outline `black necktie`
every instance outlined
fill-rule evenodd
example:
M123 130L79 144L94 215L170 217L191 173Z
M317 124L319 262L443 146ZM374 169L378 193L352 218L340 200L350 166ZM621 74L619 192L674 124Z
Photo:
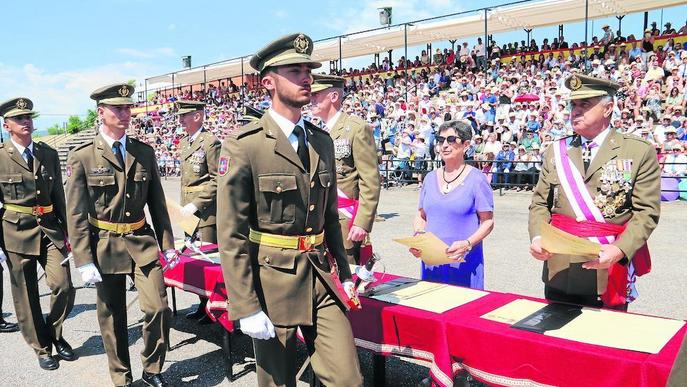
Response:
M592 149L596 148L596 144L593 140L589 140L584 143L583 148L583 159L584 169L585 173L586 173L589 167L592 157Z
M24 156L26 157L26 161L29 168L33 173L33 169L34 159L30 149L27 147L26 149L25 147Z
M305 133L303 129L298 125L296 125L293 132L296 136L298 140L298 144L297 153L306 171L310 171L309 153L308 148L306 144L305 137Z
M121 146L123 145L118 141L113 142L114 153L119 163L120 167L124 168L124 165L125 167Z

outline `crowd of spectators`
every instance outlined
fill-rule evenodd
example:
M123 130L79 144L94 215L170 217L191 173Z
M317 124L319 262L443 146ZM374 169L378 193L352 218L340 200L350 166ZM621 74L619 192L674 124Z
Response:
M438 162L434 150L435 131L444 121L454 119L468 120L473 130L472 145L466 154L467 158L486 173L494 188L530 189L536 182L542 153L552 141L572 133L564 80L572 73L586 71L598 77L610 79L620 84L612 124L619 131L639 136L654 144L664 165L664 175L685 176L687 165L672 164L687 161L684 149L687 139L687 119L685 115L687 84L687 56L678 34L687 34L687 23L677 31L668 22L662 32L652 23L639 40L632 35L624 37L604 25L602 38L594 37L585 56L580 43L568 44L562 36L550 42L546 39L539 45L535 40L498 46L494 41L486 49L480 38L470 50L466 41L455 49L438 50L431 56L426 50L412 62L401 58L395 69L388 60L365 69L345 71L347 97L344 103L344 110L369 121L380 152L382 176L389 177L388 170L401 173L401 180L414 179L421 184L422 176ZM180 91L174 95L156 95L151 102L160 104L181 98L207 101L205 126L221 139L240 125L241 106L245 104L263 110L269 107L269 99L261 90L237 86L231 81L204 90ZM163 110L136 117L133 125L137 135L154 144L166 174L178 173L178 141L181 134L172 111ZM317 125L319 121L310 115L306 107L303 114Z

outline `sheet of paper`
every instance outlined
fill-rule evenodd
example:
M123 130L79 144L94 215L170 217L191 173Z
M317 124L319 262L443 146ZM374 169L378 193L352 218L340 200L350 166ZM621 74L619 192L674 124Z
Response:
M182 215L181 210L181 205L175 201L168 198L166 201L171 223L180 226L185 233L189 235L193 235L194 234L199 223L200 219L194 215L186 216Z
M382 301L437 313L442 313L480 298L488 294L487 292L473 289L454 286L423 281L418 282L402 286L396 290L377 295L370 296L373 298Z
M548 336L563 338L576 341L621 349L657 354L677 332L681 329L685 322L681 321L640 315L588 308L583 308L582 314L560 329L546 332Z
M579 256L587 256L591 258L598 257L601 245L588 240L588 239L578 237L558 229L549 224L543 223L541 229L541 237L542 247L548 251L555 254L561 254Z
M430 232L425 233L410 237L393 239L396 242L411 248L419 249L422 253L421 259L428 265L438 265L450 263L455 263L456 261L449 259L445 251L449 246Z
M541 309L547 305L546 303L523 299L517 299L480 317L485 319L512 325Z

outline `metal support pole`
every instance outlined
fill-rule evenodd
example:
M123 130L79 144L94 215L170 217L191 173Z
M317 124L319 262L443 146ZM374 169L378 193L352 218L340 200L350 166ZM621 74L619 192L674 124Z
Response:
M203 95L205 99L205 97L207 93L207 83L206 70L206 66L204 66L203 69Z
M148 79L145 79L144 84L144 102L146 117L148 114L148 85L147 83Z
M483 43L484 55L484 64L483 68L485 73L485 79L487 79L488 75L487 76L488 62L487 53L488 31L488 23L487 21L489 8L485 8L484 11L484 39Z
M389 64L392 65L393 65L392 56L392 51L394 50L388 50L388 56Z
M644 25L643 30L646 30L648 27L648 11L645 11L644 14Z
M557 27L559 27L558 34L559 41L563 36L564 26L565 25L561 24Z
M407 29L408 25L407 22L404 26L404 51L405 49L404 61L403 65L405 78L405 100L408 101L408 89L409 88L408 81L408 71L407 67L408 57L408 50L407 33Z
M342 62L342 38L340 35L338 39L339 43L339 66L338 64L339 75L341 75L343 74L342 69L343 71Z
M524 30L526 33L527 39L525 43L526 43L527 47L529 47L531 34L532 30L531 28L529 29L524 29Z
M172 74L172 95L174 98L175 94L175 74Z
M427 44L427 50L429 58L429 65L432 65L432 60L433 56L432 49L432 44L431 42Z
M617 20L618 18L618 34L620 34L622 30L622 19L626 16L624 15L616 16Z
M449 40L449 41L452 45L452 49L455 53L455 43L458 41L454 39L455 40Z
M241 83L240 92L241 102L240 106L242 107L245 96L244 92L245 86L244 88L245 83L244 76L245 76L244 71L244 57L240 57L241 65Z
M589 6L589 0L585 0L585 30L584 51L584 61L585 65L584 70L585 74L587 72L588 50L589 43L588 38L588 28Z

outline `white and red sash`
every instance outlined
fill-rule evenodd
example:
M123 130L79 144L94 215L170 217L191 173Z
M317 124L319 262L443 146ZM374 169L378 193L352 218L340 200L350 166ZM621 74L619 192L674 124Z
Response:
M595 205L592 195L586 186L580 172L570 159L567 150L567 142L565 138L556 141L553 146L555 165L560 184L573 210L577 222L590 222L607 223L599 208ZM628 266L617 263L608 268L609 286L601 297L605 305L617 305L633 301L637 296L635 285L636 278L635 269L631 260ZM602 244L609 244L615 241L619 234L609 234L604 235L586 236L591 241ZM646 259L650 260L647 249L647 255ZM568 232L574 231L568 228Z

